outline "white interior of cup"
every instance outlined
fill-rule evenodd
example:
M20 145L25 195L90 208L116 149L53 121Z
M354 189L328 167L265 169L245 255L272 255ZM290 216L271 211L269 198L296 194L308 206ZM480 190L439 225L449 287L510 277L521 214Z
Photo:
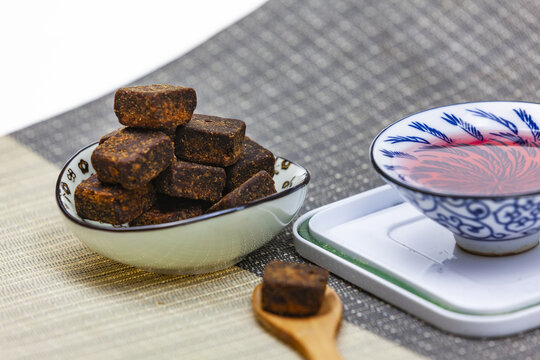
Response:
M374 167L385 179L402 186L434 195L445 196L446 194L428 189L420 189L407 177L407 173L397 165L399 158L415 155L411 149L420 144L427 145L435 143L446 143L450 144L457 139L504 138L515 142L526 141L540 147L540 104L521 102L494 101L457 104L423 111L400 120L387 127L377 136L372 144L370 155ZM536 192L525 194L530 195Z

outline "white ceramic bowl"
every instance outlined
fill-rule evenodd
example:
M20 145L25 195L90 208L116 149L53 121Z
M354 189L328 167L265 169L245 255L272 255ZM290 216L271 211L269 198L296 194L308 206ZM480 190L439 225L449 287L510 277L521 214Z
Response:
M64 166L59 175L56 186L56 200L68 228L87 246L98 253L113 260L154 272L178 274L195 274L216 271L230 266L236 263L249 253L264 245L289 224L299 210L305 198L310 175L306 169L283 158L276 158L274 180L277 193L242 206L172 223L134 227L118 226L82 219L76 213L74 203L74 192L77 185L94 173L90 158L97 142L78 151Z
M374 167L384 179L398 190L404 198L430 218L453 232L458 246L470 252L485 255L506 255L525 251L537 245L540 237L540 154L540 104L521 102L491 101L450 105L425 111L409 116L390 125L375 138L371 147L370 155ZM476 152L476 160L471 160L474 146L465 151L454 151L452 159L440 160L428 151L443 147L456 149L460 144L485 141L504 143L512 151L502 156L494 156L494 151ZM490 188L506 184L504 194L490 193ZM405 165L404 159L421 159L421 165ZM429 171L434 168L443 170L438 177L433 177ZM524 191L518 186L520 181L531 185ZM468 185L474 187L478 193L465 190ZM411 166L420 171L411 177ZM523 152L536 154L530 160ZM490 175L486 177L478 177L480 173ZM422 179L424 185L419 185L418 179ZM478 178L487 179L480 184ZM462 183L466 178L469 185Z

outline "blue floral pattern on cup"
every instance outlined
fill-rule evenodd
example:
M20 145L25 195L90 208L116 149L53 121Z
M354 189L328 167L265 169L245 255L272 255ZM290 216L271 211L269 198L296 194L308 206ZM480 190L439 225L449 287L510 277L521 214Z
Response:
M430 218L447 228L454 233L472 240L508 240L520 238L540 231L540 196L518 199L514 198L503 200L446 198L417 192L403 188L399 188L400 193L412 204Z
M373 165L386 181L398 189L403 197L427 216L454 233L459 244L461 238L486 243L522 239L533 236L540 237L540 159L537 155L540 148L540 104L517 102L494 101L451 105L424 111L395 122L380 133L372 144L370 154ZM464 138L473 141L498 141L507 143L534 154L533 159L523 173L525 178L529 174L528 181L532 184L532 190L505 194L472 194L463 192L449 193L436 188L422 187L409 177L410 173L406 161L418 158L423 150L446 146L451 148L458 140ZM460 154L457 148L455 157L463 156L464 170L452 164L433 163L447 170L452 176L469 176L478 170L473 167L466 169L467 153ZM495 160L486 156L486 162ZM477 251L481 253L490 251L481 249Z

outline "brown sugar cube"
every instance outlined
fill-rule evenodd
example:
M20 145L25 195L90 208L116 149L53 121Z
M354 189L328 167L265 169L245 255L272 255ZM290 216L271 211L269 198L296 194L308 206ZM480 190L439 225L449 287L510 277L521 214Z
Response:
M241 154L238 161L234 164L226 168L227 180L225 190L228 192L236 188L258 172L263 170L273 175L274 170L274 163L275 161L273 153L254 141L247 137L245 137Z
M110 132L102 136L99 141L99 144L101 144L107 140L111 137L115 135L119 132L125 128L126 127L122 127L122 128L117 129Z
M235 119L219 118L221 117L194 114L190 122L184 126L177 128L175 146L176 156L180 159L193 162L223 167L229 166L235 163L240 157L244 138L246 125L243 121Z
M150 183L133 190L128 190L116 184L105 184L99 181L95 174L83 181L76 187L75 194L75 205L78 215L82 218L109 223L115 225L127 223L133 220L151 207L155 199L155 192Z
M100 181L108 183L118 183L127 189L134 189L147 183L168 167L174 157L172 142L169 137L160 131L126 128L120 130L98 146L92 154L91 159L94 168Z
M158 129L168 129L172 131L178 126L184 125L190 120L197 103L196 94L195 90L191 88L161 84L155 84L153 85L137 86L120 88L116 91L114 99L114 111L118 118L120 123L127 126L136 127Z
M157 191L171 196L188 198L198 200L205 200L215 202L221 198L226 179L225 169L217 167L187 162L175 159L169 168L168 168L153 181Z
M152 208L130 222L130 226L150 225L173 222L198 216L203 214L208 207L208 203L201 201L171 197L162 194L158 194L158 199Z
M252 201L272 194L276 192L274 182L271 176L265 171L260 171L234 190L229 193L220 200L207 211L211 212L240 206L248 203Z
M158 130L162 132L168 136L171 140L172 144L173 142L173 146L174 148L174 144L176 137L176 128L174 129L160 128L156 130Z
M291 263L276 261L272 261L266 267L263 274L262 295L262 306L264 310L280 315L295 316L309 316L317 313L322 303L329 274L328 271L317 266L309 264Z

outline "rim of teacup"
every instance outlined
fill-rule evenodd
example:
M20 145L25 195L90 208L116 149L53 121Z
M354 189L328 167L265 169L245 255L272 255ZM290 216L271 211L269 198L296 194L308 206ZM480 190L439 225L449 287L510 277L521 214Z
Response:
M158 224L129 227L104 227L82 221L69 213L61 200L61 180L70 163L83 151L99 143L96 141L76 151L66 162L62 168L57 179L55 191L56 202L62 213L66 218L78 225L96 230L116 232L125 232L148 231L183 226L233 213L284 197L305 187L309 182L311 177L309 171L304 167L294 162L279 156L275 157L285 160L305 171L305 175L300 183L292 187L243 205L206 214L195 217L173 222Z
M474 101L450 104L442 106L431 107L406 116L398 120L393 122L382 129L376 136L371 143L369 153L370 161L375 171L387 181L391 183L409 190L431 196L458 199L496 200L501 200L510 199L518 197L530 197L540 195L540 190L532 192L517 193L508 195L468 195L446 194L442 192L433 191L414 186L393 177L378 165L375 159L374 153L375 147L383 134L392 127L399 123L418 115L429 111L463 105L472 104L506 103L540 105L540 103L525 101L501 100L487 100L483 101Z

